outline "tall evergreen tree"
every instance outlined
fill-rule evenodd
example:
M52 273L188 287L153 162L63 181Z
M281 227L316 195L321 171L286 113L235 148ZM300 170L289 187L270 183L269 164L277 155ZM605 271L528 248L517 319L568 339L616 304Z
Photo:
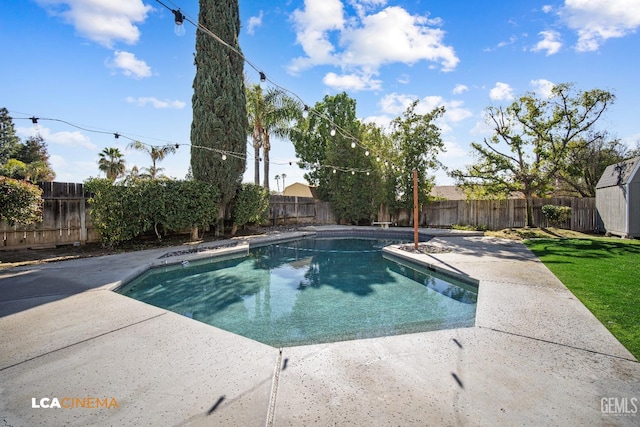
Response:
M20 144L20 140L16 133L12 118L7 109L3 107L4 108L0 108L0 165L4 164L12 157L13 157Z
M230 46L225 45L202 29L198 31L196 37L196 73L193 84L194 92L192 100L193 116L191 131L191 168L195 179L213 184L220 192L220 208L216 233L221 232L227 207L234 197L239 186L245 169L246 144L248 123L247 118L243 69L243 59L235 50L240 51L238 39L240 27L238 0L200 0L199 24L211 31Z

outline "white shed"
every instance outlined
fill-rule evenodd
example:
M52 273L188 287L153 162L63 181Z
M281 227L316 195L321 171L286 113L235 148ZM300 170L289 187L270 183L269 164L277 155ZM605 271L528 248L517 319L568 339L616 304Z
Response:
M603 222L606 233L627 238L640 238L640 156L608 166L596 186L596 208Z

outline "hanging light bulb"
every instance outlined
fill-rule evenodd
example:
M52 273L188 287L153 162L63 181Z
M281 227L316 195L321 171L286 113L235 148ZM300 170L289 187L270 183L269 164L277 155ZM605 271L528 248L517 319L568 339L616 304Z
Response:
M29 119L31 120L33 125L33 129L37 131L38 130L40 129L38 122L38 118L37 118L34 116L33 116Z
M370 172L368 170L366 173L367 176L370 176Z
M227 159L227 158L226 154L222 154L221 158L222 158L223 161Z
M378 155L376 158L377 163L378 162L382 161L381 160L381 159Z
M309 108L305 103L303 110L303 114L302 112L303 118L307 119L306 118L308 117L309 113Z
M336 173L336 169L333 169L333 173L335 174Z
M355 175L355 171L351 171L351 174L354 175Z
M259 74L260 78L260 82L262 82L262 83L266 81L266 76L264 72L260 71Z
M356 143L354 142L351 143L351 148L355 148L356 147Z
M336 135L336 128L337 127L333 126L330 132L330 134L332 137Z
M183 24L185 17L181 12L179 8L178 10L172 10L174 17L175 24L174 28L174 32L176 36L184 36L185 32L184 26Z
M365 156L369 156L370 154L369 150L366 150L365 152Z

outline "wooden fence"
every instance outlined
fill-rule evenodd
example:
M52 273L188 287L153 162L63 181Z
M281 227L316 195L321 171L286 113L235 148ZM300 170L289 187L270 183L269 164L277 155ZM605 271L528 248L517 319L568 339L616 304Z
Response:
M468 225L476 227L484 227L491 230L524 227L526 223L526 201L522 199L508 199L506 200L470 200L429 202L422 210L420 221L421 225L433 227L450 227L454 225ZM533 199L533 221L535 226L544 227L550 226L542 212L542 206L549 204L559 206L568 206L572 208L572 217L559 227L579 231L587 231L591 232L603 228L595 206L595 198L550 198L548 199Z
M84 193L83 184L73 183L43 182L38 184L43 190L43 201L44 215L43 222L27 226L12 226L0 221L0 235L3 239L3 247L12 249L93 242L99 241L100 235L93 229L87 201L88 195ZM526 220L526 207L524 199L510 199L506 200L468 200L431 202L424 206L420 215L420 225L430 227L450 227L454 225L466 225L491 229L513 228L524 227ZM269 219L272 225L295 224L335 224L336 222L329 203L309 198L272 195L270 199ZM549 204L560 206L568 206L572 208L572 217L565 224L561 224L562 228L589 232L603 229L602 222L597 212L594 198L550 198L552 199L533 199L534 225L544 227L549 226L542 212L542 206ZM412 221L410 212L402 211L389 219L399 225L410 225Z
M272 225L295 224L334 224L336 223L329 203L310 198L301 197L272 195L270 198L270 206L269 217Z
M37 184L43 191L43 222L25 226L11 226L4 222L0 222L0 235L3 239L3 247L11 248L52 246L68 244L94 242L99 240L99 236L93 229L87 202L87 197L84 192L83 184L73 183L47 182L41 182Z

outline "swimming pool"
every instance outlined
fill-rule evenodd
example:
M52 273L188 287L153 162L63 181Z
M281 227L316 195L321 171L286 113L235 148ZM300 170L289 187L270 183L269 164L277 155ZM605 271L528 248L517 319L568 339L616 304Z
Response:
M153 268L119 290L122 294L275 347L280 347L366 338L451 328L474 326L478 288L382 255L381 248L398 240L355 238L308 238L299 240L251 249L248 254L237 255L192 262L187 266L173 266Z

